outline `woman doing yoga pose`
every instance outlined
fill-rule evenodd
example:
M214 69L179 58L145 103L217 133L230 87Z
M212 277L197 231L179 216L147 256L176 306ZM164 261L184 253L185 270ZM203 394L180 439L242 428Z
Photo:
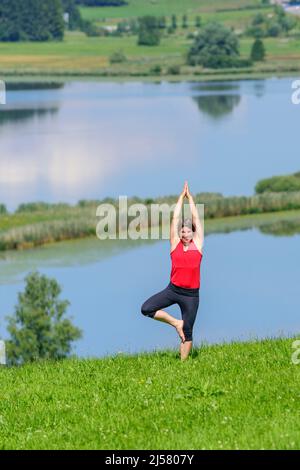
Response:
M188 356L192 348L193 334L193 328L199 304L200 276L200 269L203 253L204 234L199 215L191 194L189 190L187 182L185 182L183 191L180 195L175 208L170 228L170 254L172 262L170 281L167 287L161 291L153 295L142 304L141 309L141 313L146 316L169 324L175 328L181 338L180 351L181 360L185 360ZM180 215L184 197L188 199L192 215L192 219L186 219L180 223ZM181 310L182 320L177 319L162 309L174 304L178 304Z

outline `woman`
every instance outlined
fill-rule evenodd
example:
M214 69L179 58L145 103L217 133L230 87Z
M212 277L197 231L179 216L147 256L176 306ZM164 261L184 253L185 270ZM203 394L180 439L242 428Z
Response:
M172 262L172 266L169 285L163 290L152 296L144 302L141 308L142 314L149 317L169 324L175 327L181 339L180 350L180 354L181 360L185 360L188 356L192 348L193 333L193 328L199 304L200 274L200 267L203 255L202 250L204 239L203 231L199 215L191 194L190 194L187 182L185 182L184 188L175 207L170 229L170 254ZM183 201L186 196L188 199L192 215L192 219L185 219L180 225L180 215ZM161 309L177 303L181 310L182 320L179 320ZM178 232L178 230L181 224L181 228Z

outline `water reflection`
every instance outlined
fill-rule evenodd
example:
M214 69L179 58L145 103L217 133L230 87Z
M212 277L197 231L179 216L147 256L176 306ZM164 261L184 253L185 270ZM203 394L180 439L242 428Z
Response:
M255 96L259 98L263 97L266 91L265 82L264 80L258 80L253 84L254 92L255 92Z
M39 247L17 251L13 250L0 251L0 285L5 284L19 282L22 278L24 273L30 269L42 267L53 268L71 267L89 265L105 260L128 251L143 247L146 248L161 242L168 243L168 240L162 240L162 228L160 227L158 240L144 239L131 240L133 239L121 240L117 239L113 240L99 240L96 236L80 239L68 240L44 245ZM287 211L282 220L274 221L268 221L261 218L254 219L245 217L243 218L236 217L236 220L226 221L226 217L222 221L214 220L207 220L205 223L205 238L207 239L212 235L216 235L220 236L237 232L253 231L255 229L263 234L267 234L280 236L295 235L300 233L300 216L296 213L289 214Z
M71 304L68 312L74 319L74 323L85 331L82 340L76 343L76 353L80 356L101 356L119 351L134 352L171 347L178 348L178 338L172 329L162 323L149 320L141 315L140 306L144 300L168 285L171 266L168 241L135 241L130 245L111 241L112 252L108 246L99 249L90 239L74 243L69 259L71 263L64 267L60 262L67 250L67 243L62 242L63 251L56 245L49 248L49 259L45 250L40 249L31 253L20 253L20 263L17 256L1 263L0 304L0 334L4 340L7 336L4 319L6 314L11 314L17 301L18 293L24 290L25 272L37 267L42 274L55 278L62 287L62 298L69 300ZM206 241L204 258L201 270L201 292L199 312L194 327L195 344L204 341L209 343L293 334L300 332L299 313L299 237L267 237L256 229L223 235L209 236ZM176 304L166 310L180 319L180 311ZM82 263L86 246L90 262ZM278 269L286 274L278 279ZM274 253L286 253L278 258ZM39 250L41 258L35 258Z
M24 82L8 82L10 81L6 82L6 90L9 91L15 91L36 90L51 90L62 89L66 86L64 82L49 82L45 81L35 82L28 81Z
M239 105L241 99L241 95L214 95L216 96L209 95L204 96L194 96L193 99L196 103L200 111L215 119L219 119L233 112L234 108Z
M0 109L0 201L13 211L20 203L39 200L50 202L64 201L72 204L80 199L100 199L107 196L116 197L121 194L138 195L145 198L178 193L181 184L183 164L192 190L198 192L200 183L203 191L219 191L226 195L251 195L258 180L271 174L286 174L296 170L299 162L298 147L298 108L290 102L291 79L257 81L253 80L210 83L167 83L156 84L136 82L125 83L71 82L55 84L17 84L8 93L8 105ZM274 113L274 105L280 112Z
M300 219L298 220L289 220L279 221L270 225L263 225L259 227L259 229L262 233L271 235L276 236L292 236L298 234L300 234Z
M59 110L58 105L50 108L45 108L19 109L6 109L8 108L1 109L0 116L0 126L4 126L7 124L13 123L17 125L19 124L23 124L24 121L29 121L36 118L39 119L49 116L53 117Z

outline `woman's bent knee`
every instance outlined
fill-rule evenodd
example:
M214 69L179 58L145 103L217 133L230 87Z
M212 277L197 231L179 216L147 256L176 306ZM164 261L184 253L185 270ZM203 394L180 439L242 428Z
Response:
M151 306L146 303L148 302L144 302L142 306L141 307L141 313L145 316L149 316L147 317L153 318L156 312L155 310L154 312L152 308L151 310Z

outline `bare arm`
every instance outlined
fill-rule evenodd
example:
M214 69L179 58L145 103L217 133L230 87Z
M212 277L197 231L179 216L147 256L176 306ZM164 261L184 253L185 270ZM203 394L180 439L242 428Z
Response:
M188 198L192 216L192 221L195 226L195 242L200 251L202 252L202 250L204 242L204 233L202 223L200 219L198 211L195 204L192 196L188 188L187 190L187 198Z
M179 197L174 210L173 217L171 222L170 231L170 235L171 251L174 249L177 244L179 240L178 227L183 201L186 194L186 184L185 182L184 188L182 192Z

